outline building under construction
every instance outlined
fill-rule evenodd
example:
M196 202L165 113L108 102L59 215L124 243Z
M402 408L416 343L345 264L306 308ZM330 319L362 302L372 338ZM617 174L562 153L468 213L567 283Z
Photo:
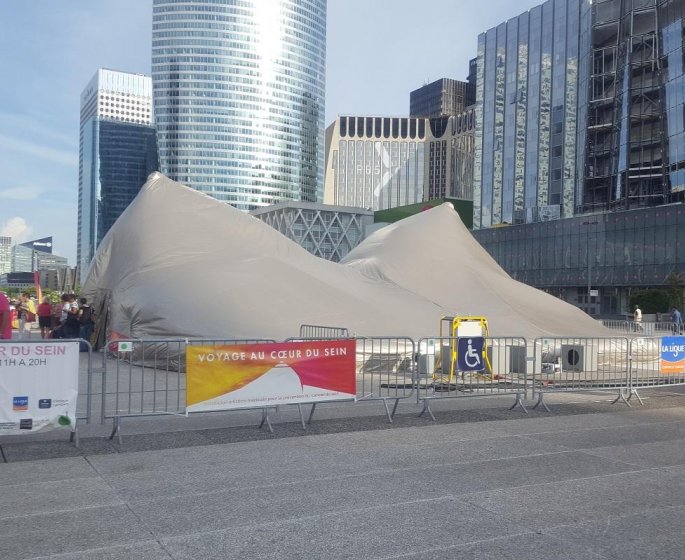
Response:
M683 134L683 50L682 18L685 3L681 0L611 0L593 2L591 35L592 43L591 64L588 88L586 149L583 196L578 208L581 212L632 208L681 201L684 187L685 141Z
M506 223L528 223L547 219L568 218L581 213L623 210L682 201L685 188L685 156L683 30L685 0L550 0L480 35L478 44L474 187L474 224L477 228Z

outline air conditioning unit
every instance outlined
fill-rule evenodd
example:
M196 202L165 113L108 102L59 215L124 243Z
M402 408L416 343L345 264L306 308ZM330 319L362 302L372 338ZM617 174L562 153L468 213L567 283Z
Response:
M593 345L571 344L561 344L561 367L562 371L580 372L588 372L597 370L598 355L598 349Z

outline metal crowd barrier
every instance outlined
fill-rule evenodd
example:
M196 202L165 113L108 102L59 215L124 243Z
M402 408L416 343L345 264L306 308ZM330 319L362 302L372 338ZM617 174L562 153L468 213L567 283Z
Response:
M301 324L299 333L300 339L321 339L344 338L350 338L349 332L347 328L318 325Z
M513 395L516 399L511 409L519 406L527 413L522 400L527 396L530 365L528 345L524 337L485 337L489 367L482 371L460 371L455 364L453 375L450 371L450 347L457 342L451 337L421 338L418 343L419 353L417 357L417 402L424 405L420 415L427 412L434 421L435 418L429 404L433 400L441 400L450 398L487 397L502 395Z
M620 320L602 320L601 323L604 327L624 333L634 332L634 329L631 328L632 323L630 321Z
M109 439L116 437L121 444L121 419L127 417L135 417L161 415L185 415L186 376L185 365L185 350L187 345L195 344L210 345L247 344L273 341L264 339L242 340L212 339L122 339L108 342L104 350L106 354L106 371L103 375L103 384L101 408L101 423L112 418L113 428Z
M628 404L623 392L629 389L630 367L629 351L630 343L628 337L596 338L539 338L535 339L535 364L533 378L533 395L538 397L533 409L541 406L549 412L548 408L544 401L544 394L554 392L569 392L618 390L618 396L613 402L620 400Z
M601 323L604 327L624 333L636 335L642 335L651 336L657 334L666 334L674 332L674 324L668 321L650 322L639 322L619 320L602 320Z
M666 360L662 360L662 354L677 353L681 355L683 348L669 347L669 343L662 343L662 337L641 337L630 340L630 350L629 354L630 362L629 388L630 392L628 400L634 395L642 402L637 390L644 388L659 388L685 385L685 373L678 370L683 369L681 364L672 365Z
M383 403L388 421L392 423L395 414L400 401L408 399L415 394L415 376L414 359L416 352L415 343L410 337L371 337L357 338L356 350L356 375L357 401L379 400ZM388 406L388 401L395 401L391 412Z

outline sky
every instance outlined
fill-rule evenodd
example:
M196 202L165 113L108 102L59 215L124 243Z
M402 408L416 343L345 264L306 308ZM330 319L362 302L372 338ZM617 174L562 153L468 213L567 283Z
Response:
M53 252L68 258L72 267L76 262L79 126L79 96L98 68L107 68L150 75L151 60L151 0L1 0L0 5L0 235L10 235L14 244L53 235ZM482 0L476 3L463 0L328 0L327 31L326 126L338 115L408 115L409 91L442 77L464 80L468 73L468 61L476 55L478 34L541 3L537 0Z

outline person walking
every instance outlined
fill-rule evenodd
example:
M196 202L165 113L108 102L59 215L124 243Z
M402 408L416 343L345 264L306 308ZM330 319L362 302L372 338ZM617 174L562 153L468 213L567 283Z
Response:
M52 306L49 301L48 297L44 297L42 302L38 306L37 312L41 336L42 339L50 338L50 334L52 329Z
M29 294L25 292L20 295L20 298L16 308L19 322L18 337L19 339L30 338L30 332L31 318L29 315L30 311L29 298Z
M641 310L638 305L635 305L634 312L634 318L635 330L638 331L642 331L642 314Z
M673 324L673 331L676 336L682 334L683 321L682 316L679 310L675 307L673 307L671 315L672 320Z

